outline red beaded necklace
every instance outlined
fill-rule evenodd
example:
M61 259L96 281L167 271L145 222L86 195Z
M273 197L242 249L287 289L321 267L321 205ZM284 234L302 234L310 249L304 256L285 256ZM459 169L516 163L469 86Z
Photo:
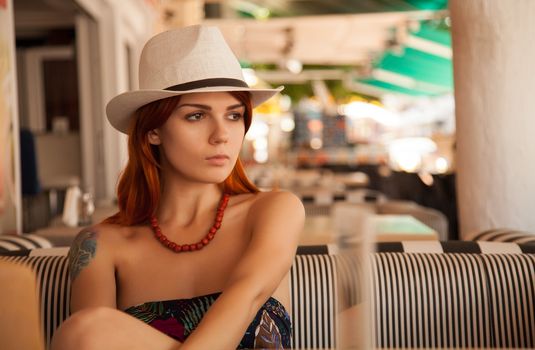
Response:
M228 203L230 196L231 195L227 193L223 193L222 197L218 206L216 218L214 223L207 234L203 239L196 243L192 244L185 244L181 245L169 240L162 232L157 220L154 215L151 215L150 220L151 225L153 229L155 237L159 240L161 244L173 251L177 253L184 252L200 250L210 242L214 237L216 233L221 226L222 221L225 209Z

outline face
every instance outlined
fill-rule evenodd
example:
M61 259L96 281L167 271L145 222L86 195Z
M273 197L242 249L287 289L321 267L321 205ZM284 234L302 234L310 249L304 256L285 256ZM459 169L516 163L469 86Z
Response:
M228 177L236 162L243 142L245 130L244 119L245 107L241 102L228 93L224 92L218 93L203 93L187 94L182 96L178 105L165 124L149 133L149 143L160 146L161 162L163 174L170 173L178 174L192 181L207 183L221 183Z

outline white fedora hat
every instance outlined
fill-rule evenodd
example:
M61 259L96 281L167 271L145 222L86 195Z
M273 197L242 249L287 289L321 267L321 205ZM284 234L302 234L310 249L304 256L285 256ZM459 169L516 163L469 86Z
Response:
M219 29L212 26L195 25L161 33L150 39L145 45L141 54L139 66L139 90L131 91L118 95L109 101L106 108L107 117L112 126L121 132L127 133L130 121L138 108L151 102L166 98L185 94L202 92L241 91L250 91L253 107L257 106L282 90L282 86L275 89L254 89L249 87L245 81L239 62L225 41Z

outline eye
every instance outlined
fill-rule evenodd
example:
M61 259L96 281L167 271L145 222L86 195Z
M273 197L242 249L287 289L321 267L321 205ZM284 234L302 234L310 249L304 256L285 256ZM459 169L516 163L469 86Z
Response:
M241 113L237 112L234 112L230 113L228 117L229 117L229 119L234 121L241 120L243 117Z
M202 112L196 112L194 113L188 114L185 119L189 121L197 121L201 120L204 116L204 113Z

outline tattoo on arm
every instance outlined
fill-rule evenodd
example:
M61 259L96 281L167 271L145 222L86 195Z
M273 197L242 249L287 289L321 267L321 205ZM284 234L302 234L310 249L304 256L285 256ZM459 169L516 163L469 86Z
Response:
M77 236L70 249L68 257L69 259L69 270L70 274L71 282L78 276L82 269L88 266L91 261L95 256L97 247L97 233L94 231L86 231L84 230Z

